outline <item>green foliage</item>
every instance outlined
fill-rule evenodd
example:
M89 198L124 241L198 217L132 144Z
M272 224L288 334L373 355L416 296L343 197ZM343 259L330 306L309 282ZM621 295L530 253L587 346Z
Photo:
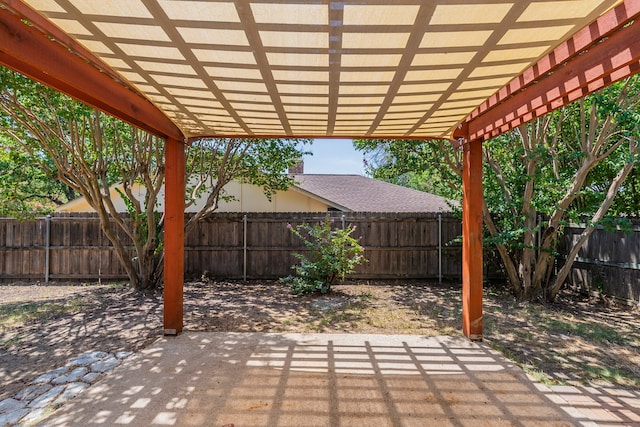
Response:
M365 162L367 174L376 179L431 193L454 200L461 200L462 196L461 178L456 172L458 156L449 141L355 139L353 143L356 148L364 152L367 157Z
M203 216L212 212L217 208L218 200L233 200L232 196L224 192L224 188L232 179L261 187L268 200L277 191L285 190L293 183L293 179L285 173L301 159L307 152L303 151L303 147L312 141L305 139L257 139L219 138L197 140L187 148L187 159L186 166L188 179L186 201L188 206L203 196L208 196L210 203L204 207Z
M299 260L299 264L292 267L297 275L287 277L281 280L290 286L291 291L295 294L305 294L319 292L323 294L329 292L332 285L344 279L345 275L354 272L357 265L367 261L364 256L364 248L351 235L357 227L350 225L344 229L332 229L332 219L327 216L324 221L314 225L304 224L295 227L287 226L293 234L303 240L309 251L308 255L297 253L293 255Z
M133 200L123 191L117 187L115 189L120 196L124 203L130 218L132 224L133 234L136 244L143 247L150 237L153 243L150 249L154 257L159 257L163 249L162 233L162 213L154 210L153 213L153 219L149 222L148 211L138 209ZM149 236L152 231L154 236ZM134 260L138 260L138 257L134 257Z
M302 150L303 146L312 142L307 139L272 139L263 139L243 140L251 144L247 149L247 155L242 158L239 165L239 180L261 187L269 200L276 191L285 190L295 182L286 172L299 161L307 152Z
M153 212L164 177L164 142L157 138L9 70L0 67L0 133L25 153L35 166L64 187L72 190L67 196L81 195L98 215L103 233L112 244L115 252L135 289L142 290L156 287L162 279L161 216ZM121 186L120 194L125 202L132 221L127 221L117 210L111 198L111 186L116 183ZM133 243L133 258L129 249L123 234Z
M38 216L43 216L54 211L56 207L75 197L72 189L57 180L46 170L38 166L38 162L27 152L10 139L0 134L0 216L22 219L32 218Z
M576 172L585 161L586 153L581 145L589 126L598 126L587 119L585 129L579 119L583 110L588 111L594 105L600 120L610 119L617 123L620 135L637 138L638 126L638 112L634 109L626 110L615 103L621 87L620 83L585 99L582 103L577 102L550 114L545 137L526 154L522 147L521 136L517 130L512 131L484 143L484 150L500 168L493 168L485 161L483 174L484 194L495 222L500 224L501 236L494 240L508 244L512 250L522 249L520 236L527 231L538 232L538 224L534 229L526 225L526 215L521 215L524 203L531 203L531 209L543 218L549 218L557 208L558 201L562 199L574 181ZM614 149L618 138L612 137L603 147L602 152L611 147L611 152L590 171L583 186L565 214L565 221L582 222L597 211L612 180L625 163L636 160L628 158L629 152L624 144ZM633 176L640 177L637 171L631 175L631 185L624 186L616 197L617 202L610 210L611 215L638 215L640 199ZM531 181L535 182L535 190L530 200L525 200L525 186ZM533 160L537 163L532 176L527 170L527 162ZM614 220L609 217L603 221L610 225ZM527 128L531 134L534 124L529 124ZM636 83L636 87L640 90L640 84Z
M11 185L19 190L11 200L8 194L0 194L3 205L9 197L11 207L6 213L13 216L34 215L49 213L57 206L82 195L80 187L95 184L110 185L121 180L119 162L131 162L137 160L128 149L131 144L133 131L130 126L110 117L98 113L93 109L8 69L0 67L0 142L3 161L2 170L4 185ZM89 170L105 180L90 184L82 175ZM127 141L118 151L112 142L114 139Z

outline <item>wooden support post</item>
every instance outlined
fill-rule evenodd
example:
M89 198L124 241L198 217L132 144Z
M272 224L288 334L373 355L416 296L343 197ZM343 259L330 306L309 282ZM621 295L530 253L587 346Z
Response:
M165 208L164 231L164 335L177 335L183 330L183 296L184 274L184 211L185 189L185 148L184 143L175 139L167 138L165 145Z
M482 214L483 193L482 178L482 140L477 140L463 144L463 215L462 224L463 228L462 249L463 264L462 269L462 275L463 287L462 291L463 305L463 332L471 340L482 340L483 329L482 322L483 251L482 242L482 227L483 223Z

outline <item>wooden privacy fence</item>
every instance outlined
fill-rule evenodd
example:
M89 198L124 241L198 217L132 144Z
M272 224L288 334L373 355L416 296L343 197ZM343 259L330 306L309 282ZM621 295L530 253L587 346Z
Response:
M97 215L66 213L34 220L0 219L0 281L86 281L127 279L110 242L102 233ZM328 213L219 213L197 225L185 240L185 278L194 279L204 276L220 279L274 279L291 274L291 267L296 261L292 254L305 251L304 244L287 229L287 225L322 221ZM356 225L355 237L360 238L369 262L360 266L352 277L363 279L459 279L461 275L461 249L459 243L452 243L461 233L461 221L450 214L422 213L352 213L329 212L337 228L347 224ZM600 228L595 231L579 253L568 279L570 286L589 292L599 292L628 301L640 301L640 221L628 231L606 231ZM567 254L569 245L577 239L583 228L575 225L566 229L559 248L560 260ZM121 239L127 243L127 237L121 233Z
M607 231L602 227L598 227L586 242L579 252L573 265L567 281L570 286L591 293L596 292L624 300L638 303L640 299L640 221L635 221L629 230L621 230ZM565 234L560 243L559 251L562 259L568 253L569 249L577 240L584 229L584 225L573 225L565 229Z
M64 213L39 219L22 221L7 218L0 219L0 281L73 281L127 279L126 275L109 240L102 233L97 215L87 214L71 214ZM122 232L121 237L126 243L129 239Z
M288 230L287 224L295 225L322 221L328 214L337 228L350 224L357 226L353 236L359 238L369 262L358 267L352 278L365 279L459 279L461 275L461 249L459 243L452 243L461 233L461 222L451 214L423 213L331 213L219 213L206 220L200 221L185 240L185 278L192 279L204 276L219 279L273 279L292 274L291 267L296 261L292 254L305 251L304 243ZM102 234L97 216L92 214L57 214L51 217L21 222L13 219L0 219L0 281L85 281L123 279L127 278L108 239Z

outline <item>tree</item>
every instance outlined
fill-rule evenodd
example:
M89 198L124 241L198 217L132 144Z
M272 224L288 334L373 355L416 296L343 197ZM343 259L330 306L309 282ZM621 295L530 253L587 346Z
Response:
M98 215L102 230L112 244L134 288L138 290L153 289L160 283L162 275L162 246L164 217L158 211L158 197L164 181L164 141L132 127L6 69L0 69L0 132L23 148L42 170L85 198ZM301 144L308 141L288 140L259 140L221 139L198 141L188 148L187 179L189 191L186 203L192 203L196 196L208 193L207 205L187 224L187 233L196 221L214 211L219 197L224 197L223 188L233 178L264 186L267 195L285 188L293 182L284 172L302 157ZM119 191L128 209L128 218L118 213L111 198L111 188L116 182L123 188ZM140 184L145 191L133 191Z
M223 199L227 200L232 197L224 192L224 187L233 180L250 183L262 187L264 194L269 198L278 191L285 190L294 183L293 178L284 173L298 162L306 152L302 151L305 144L309 144L311 140L301 139L254 139L224 138L222 139L204 139L197 141L187 148L187 193L186 206L190 206L204 194L208 194L204 206L190 218L185 227L185 233L190 232L198 221L212 214L217 209L219 200Z
M376 179L432 193L454 200L458 200L462 198L461 173L461 158L460 153L452 149L451 143L446 140L379 140L373 139L361 140L355 139L354 144L357 149L364 151L368 155L365 161L366 173Z
M134 288L140 290L154 287L160 278L161 220L154 212L157 196L163 181L163 159L162 142L155 138L17 74L3 68L0 98L0 129L23 148L44 172L80 194L98 214L102 230L111 243ZM130 216L129 220L117 213L110 196L111 185L120 180ZM143 201L136 199L131 190L135 183L142 183L147 190ZM133 245L133 257L128 245ZM122 232L127 238L123 239Z
M75 193L69 187L58 181L37 165L36 161L20 146L10 139L0 135L0 216L22 218L28 218L45 215L54 211L55 207L67 202L75 197Z
M636 77L619 83L485 143L484 148L484 192L483 215L488 237L484 243L495 246L514 294L521 300L543 299L553 302L567 276L576 254L598 224L603 221L618 192L632 191L621 186L634 169L638 158L640 83ZM427 170L423 177L444 179L449 185L430 184L449 192L444 196L459 195L461 166L459 152L441 141L436 145L416 141L410 155L418 158L415 164L404 170L397 146L391 150L393 160L373 168L386 172L412 172ZM554 271L557 243L564 227L569 220L587 221L587 226L558 272ZM358 146L375 150L374 144L357 141ZM443 163L456 175L434 170L441 168ZM544 222L538 222L538 217L544 218Z

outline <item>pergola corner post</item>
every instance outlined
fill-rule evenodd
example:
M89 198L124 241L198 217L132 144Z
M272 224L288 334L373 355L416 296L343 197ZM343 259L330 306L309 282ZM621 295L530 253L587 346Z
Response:
M165 190L164 251L164 335L177 335L183 330L183 297L184 275L184 223L185 169L185 146L183 142L172 138L167 138L165 145Z
M483 337L483 312L482 308L483 298L483 219L482 214L483 196L482 173L482 140L478 139L472 141L468 141L468 127L464 125L454 133L454 138L463 146L463 168L462 172L463 184L462 225L462 304L463 332L471 341L481 341Z

